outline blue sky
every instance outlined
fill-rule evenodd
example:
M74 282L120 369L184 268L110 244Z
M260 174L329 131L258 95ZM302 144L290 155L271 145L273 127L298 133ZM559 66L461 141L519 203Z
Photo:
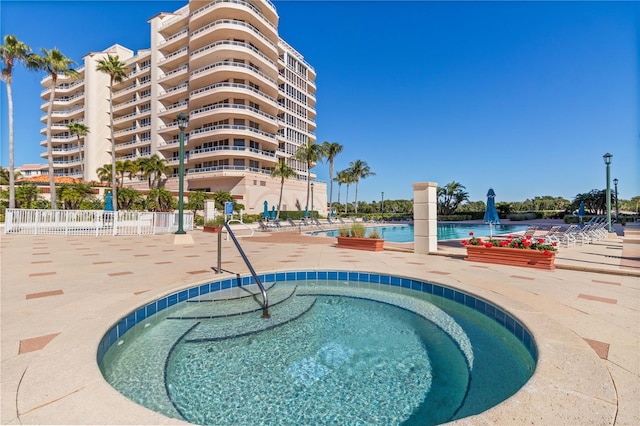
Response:
M317 140L340 142L345 148L336 160L336 171L346 168L351 160L364 160L376 174L360 182L359 200L378 201L383 191L386 199L412 199L412 183L430 181L442 185L454 181L464 185L472 201L484 200L490 186L495 189L497 201L520 201L537 196L560 196L571 200L576 194L606 187L603 153L612 153L611 178L619 178L618 192L621 200L640 195L638 78L640 2L588 2L274 1L280 17L279 35L304 55L317 71ZM38 53L41 47L58 49L80 64L82 56L118 43L135 50L149 48L149 28L146 21L160 11L174 11L187 2L173 1L0 1L0 27L2 35L14 34ZM14 72L15 164L47 162L41 156L40 74L18 69ZM1 84L1 165L8 165L8 139L5 86ZM328 181L328 164L319 164L315 169L319 180Z

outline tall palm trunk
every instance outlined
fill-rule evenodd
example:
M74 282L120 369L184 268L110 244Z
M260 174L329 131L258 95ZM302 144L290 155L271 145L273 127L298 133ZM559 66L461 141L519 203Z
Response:
M9 184L10 188L9 195L9 208L15 208L15 180L14 157L14 131L13 108L11 77L6 80L8 107L9 145Z
M346 191L345 208L345 214L349 213L348 212L348 196L349 184L347 184L346 187Z
M117 185L115 145L114 134L113 111L112 97L113 93L113 78L111 78L109 88L109 104L110 114L109 112L110 120L111 148L112 170L112 191L113 205L114 211L118 211Z
M46 129L47 147L48 164L51 206L51 210L57 210L57 202L55 182L54 167L53 163L52 140L51 132L52 120L53 107L55 96L55 87L58 79L52 78L52 85L47 113L47 131Z
M331 214L332 208L332 199L333 181L334 165L333 160L331 160L329 166L330 189L329 200L329 211Z
M308 170L307 189L307 193L305 210L308 212L309 211L309 207L310 189L310 163L307 164Z
M355 185L356 183L355 190L355 199L354 204L355 202L354 210L355 208L355 213L357 216L358 208L358 182L356 179Z
M277 212L276 216L276 220L280 219L279 218L281 208L281 204L283 192L283 188L285 181L285 177L282 177L281 180L281 185L279 197Z
M79 134L77 135L78 147L79 156L81 171L83 181L84 179L84 169L83 156L80 139L80 135Z

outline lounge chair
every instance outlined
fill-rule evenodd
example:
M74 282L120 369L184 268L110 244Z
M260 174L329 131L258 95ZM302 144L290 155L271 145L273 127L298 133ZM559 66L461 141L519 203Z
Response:
M347 223L341 218L343 217L338 217L338 219L339 223L343 225L347 225Z
M295 228L299 226L290 218L287 218L287 221L289 225L289 227Z
M549 237L550 241L555 243L560 246L564 245L564 246L568 248L576 245L576 238L573 234L575 233L579 226L574 224L568 227L565 231L559 232L554 235Z
M538 227L536 226L529 226L529 227L524 233L521 237L522 239L526 239L527 237L531 237L535 236L535 232L537 231Z
M550 237L556 234L560 231L562 227L560 225L556 225L554 226L553 226L544 234L537 236L537 238L541 238L545 240L545 242L550 243L553 241L549 239L551 238Z

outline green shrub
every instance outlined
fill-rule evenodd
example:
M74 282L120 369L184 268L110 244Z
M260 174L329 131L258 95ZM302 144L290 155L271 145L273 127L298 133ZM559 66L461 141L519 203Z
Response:
M338 229L339 236L342 237L349 237L350 233L349 229L344 227L342 227Z
M376 239L380 239L381 237L378 231L374 230L373 230L369 233L368 237L371 238Z
M360 223L355 223L351 225L351 237L360 238L364 238L366 231L366 229L364 225Z

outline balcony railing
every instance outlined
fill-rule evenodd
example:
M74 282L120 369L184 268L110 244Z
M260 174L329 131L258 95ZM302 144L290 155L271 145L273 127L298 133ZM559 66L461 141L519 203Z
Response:
M191 168L187 170L187 174L205 173L212 172L231 171L246 172L250 172L268 175L271 175L271 170L262 169L258 168L243 166L232 166L229 165L225 166L217 166L198 168ZM178 177L177 173L170 176L173 177Z
M275 121L277 120L277 117L265 113L255 108L246 105L226 103L212 105L194 110L189 113L190 118L191 117L203 112L226 108L246 110L262 116L270 120Z
M218 88L224 87L241 89L251 91L272 102L277 104L278 103L276 99L253 87L245 84L233 83L216 83L190 92L190 97L198 94L204 92Z
M202 13L211 8L224 3L230 3L239 5L244 6L252 10L264 23L270 27L277 33L277 29L274 24L269 21L262 13L261 10L252 4L241 0L216 0L194 11L191 16L192 18Z
M227 66L242 68L247 69L254 73L259 75L274 84L277 84L276 80L273 79L260 71L254 67L241 63L234 62L228 61L222 61L203 67L191 72L192 77L198 74L218 67Z
M179 55L188 51L188 47L184 47L166 56L158 62L161 64L166 61L175 56Z
M235 25L242 26L249 29L262 39L265 42L273 47L277 52L277 45L275 44L263 34L255 27L252 25L242 21L226 19L215 21L197 30L192 32L190 36L192 38L198 34L205 31L218 25L222 25L229 24Z
M220 46L233 46L245 48L250 50L275 67L277 67L277 63L269 58L256 48L247 43L227 40L221 40L223 41L218 41L196 50L190 53L191 58L201 53Z
M269 139L275 140L276 138L275 134L271 134L248 126L240 125L215 125L201 128L189 132L189 135L192 136L202 133L219 130L236 130L249 131L263 136Z
M276 154L273 152L265 151L253 148L242 146L229 146L225 145L225 146L210 147L201 149L191 150L189 152L189 156L194 155L207 153L219 151L244 152L249 152L257 154L271 158L276 158Z

